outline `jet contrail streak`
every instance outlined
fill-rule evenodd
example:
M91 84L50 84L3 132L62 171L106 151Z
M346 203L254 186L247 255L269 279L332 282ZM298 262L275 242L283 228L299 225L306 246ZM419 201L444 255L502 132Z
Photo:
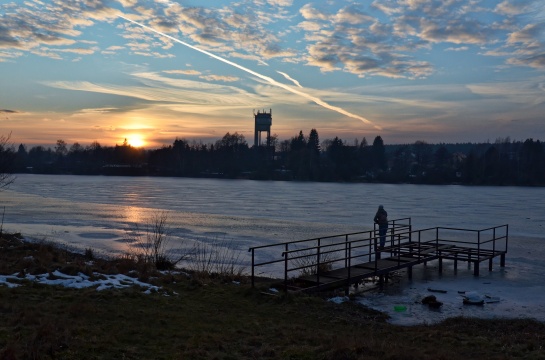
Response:
M278 87L305 98L312 101L318 105L352 118L360 120L365 123L374 126L375 129L382 130L382 128L376 125L369 120L365 118L345 110L339 107L331 105L324 101L316 97L279 82L267 76L258 73L252 70L228 60L212 53L194 46L176 38L145 25L137 22L122 15L118 15L119 17L148 30L172 40L192 49L207 55L213 58L237 68L248 73L266 81L270 84Z
M298 81L292 78L287 74L283 72L278 71L276 72L282 75L288 80L294 83L297 87L302 88L303 88Z

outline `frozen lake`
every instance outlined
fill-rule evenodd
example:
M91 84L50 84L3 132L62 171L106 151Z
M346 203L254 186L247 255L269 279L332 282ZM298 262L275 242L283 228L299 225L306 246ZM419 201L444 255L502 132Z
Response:
M433 263L427 268L415 273L412 282L403 277L397 286L390 286L384 294L363 294L358 301L392 314L392 322L406 324L438 321L445 317L457 315L522 317L529 316L545 321L545 310L542 299L545 294L544 282L538 274L545 274L545 188L438 186L413 185L315 183L176 178L32 175L19 175L8 191L0 192L1 212L5 206L4 230L22 232L27 237L48 239L81 249L89 247L111 254L124 252L126 245L122 237L137 224L142 225L154 214L166 210L174 243L226 241L246 254L250 246L367 230L371 228L373 216L379 203L385 206L391 219L411 217L414 228L442 226L478 229L509 223L509 249L506 268L501 270L496 263L490 274L483 263L480 277L474 278L471 272L462 266L456 275L446 267L443 276L439 277ZM459 291L473 291L501 298L499 302L471 308L462 306ZM444 288L447 294L435 294L444 304L442 310L433 312L414 302L427 294L427 287ZM393 311L393 306L402 304L408 309L401 313Z

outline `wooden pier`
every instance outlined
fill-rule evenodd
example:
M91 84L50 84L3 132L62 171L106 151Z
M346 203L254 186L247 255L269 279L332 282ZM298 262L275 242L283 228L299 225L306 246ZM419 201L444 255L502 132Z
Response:
M474 266L474 276L479 276L481 262L488 261L488 267L491 272L494 258L500 257L500 266L504 267L508 243L508 224L479 230L442 227L437 227L418 230L412 230L411 217L389 221L386 246L380 249L376 246L379 242L378 229L362 232L352 233L253 247L248 250L252 253L252 286L257 272L283 273L283 290L288 291L320 291L343 287L347 289L351 286L370 278L386 276L394 271L405 269L411 278L413 266L438 260L438 272L443 272L443 262L447 260L452 261L455 271L460 260Z

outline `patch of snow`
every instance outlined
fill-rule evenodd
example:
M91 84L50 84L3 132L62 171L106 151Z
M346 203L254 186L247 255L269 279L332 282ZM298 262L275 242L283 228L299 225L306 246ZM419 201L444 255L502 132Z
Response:
M337 304L340 304L349 300L349 298L345 296L342 297L338 296L336 297L335 297L328 299L328 301L333 302Z
M150 284L142 282L135 278L120 274L114 275L105 275L98 273L93 273L98 279L91 282L90 277L82 273L78 273L78 275L67 275L57 270L52 273L53 278L50 278L48 273L35 275L28 274L24 277L18 277L16 274L12 275L0 275L0 285L4 285L13 288L21 285L10 281L26 280L47 285L56 285L69 288L84 289L82 288L96 287L97 291L109 289L119 289L134 286L138 286L145 289L144 293L158 292L160 288Z

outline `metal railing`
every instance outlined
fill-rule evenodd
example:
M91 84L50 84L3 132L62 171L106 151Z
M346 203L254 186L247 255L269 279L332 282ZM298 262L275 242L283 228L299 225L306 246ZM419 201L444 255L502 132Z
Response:
M490 270L494 256L501 256L501 266L505 266L505 257L508 245L508 224L479 230L445 227L436 227L412 231L411 217L389 221L386 246L383 250L376 246L380 238L376 229L367 231L315 238L254 247L250 247L251 257L251 274L252 286L255 286L255 272L257 268L269 265L278 265L283 273L284 287L287 291L290 280L297 279L312 278L316 288L320 286L320 277L333 270L343 268L347 269L346 280L348 286L352 280L351 267L365 261L368 269L371 263L375 274L379 274L379 263L384 252L389 253L388 262L397 262L398 268L409 261L405 256L412 256L417 263L422 259L440 259L440 272L443 259L461 260L475 263L475 274L478 275L478 262L490 259ZM278 249L280 257L273 256L272 260L256 261L256 250L272 254ZM300 276L289 276L296 271Z
M373 230L335 235L259 246L248 248L251 253L251 276L252 286L255 285L256 268L272 265L283 264L283 271L286 284L288 280L288 273L297 270L303 271L310 268L315 267L318 273L324 265L331 264L343 261L345 267L349 267L352 259L368 256L370 260L373 256L380 236L376 236L377 230ZM411 227L411 217L397 219L389 221L389 227L387 235L392 242L396 237L400 239L401 234L409 233L408 241L410 241ZM264 260L258 261L256 258L256 251L269 254L279 251L282 258L274 258L271 260ZM321 258L324 254L323 249L327 249L325 255L343 251L344 255L336 258L333 260L327 258L325 262ZM304 264L292 268L288 267L290 262L297 262L298 260ZM309 261L307 265L305 259L309 259L314 256L317 261ZM340 247L333 251L333 247Z

